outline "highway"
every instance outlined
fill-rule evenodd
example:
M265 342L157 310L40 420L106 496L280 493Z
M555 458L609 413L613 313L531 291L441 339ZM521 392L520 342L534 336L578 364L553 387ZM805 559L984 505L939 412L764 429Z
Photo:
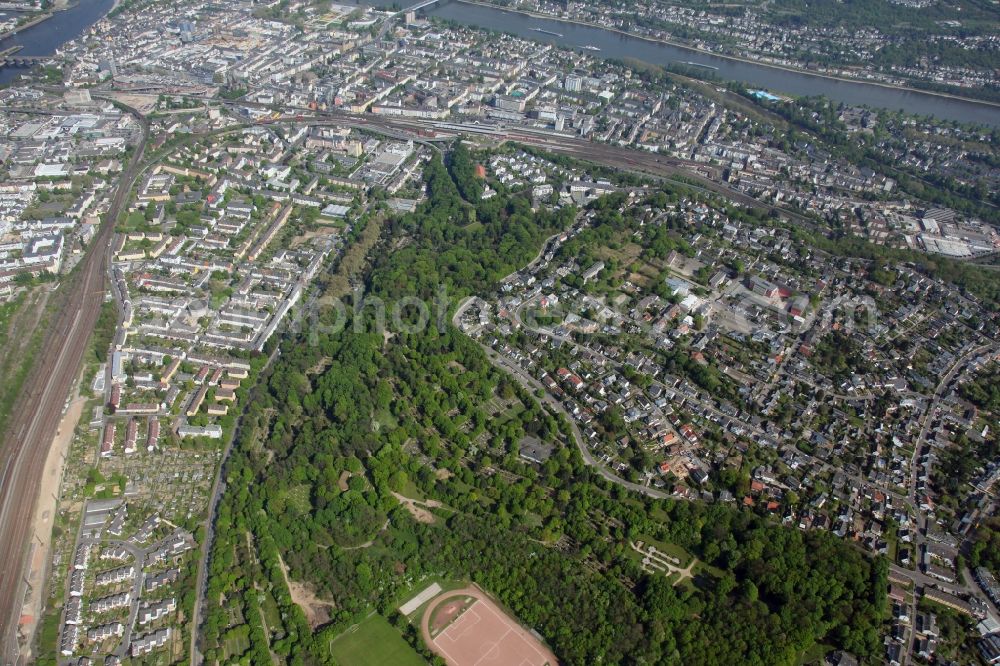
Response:
M142 137L121 177L100 230L84 258L70 276L61 282L60 289L65 290L62 310L56 313L44 339L38 359L16 404L0 453L0 466L4 471L0 487L0 652L2 664L26 664L27 658L19 646L18 624L28 584L24 577L30 551L32 521L44 465L61 417L64 402L76 379L106 291L105 281L109 268L108 260L115 223L139 170L149 133L149 122L130 109L140 120Z

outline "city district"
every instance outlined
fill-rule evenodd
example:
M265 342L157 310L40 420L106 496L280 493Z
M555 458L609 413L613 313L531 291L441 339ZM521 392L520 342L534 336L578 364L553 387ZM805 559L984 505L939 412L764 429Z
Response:
M571 49L440 21L421 13L295 0L158 3L128 0L0 93L0 380L0 428L5 430L32 395L27 374L63 287L82 278L89 256L103 262L106 287L69 396L59 410L59 426L25 543L25 573L4 579L17 608L3 608L4 652L51 664L296 663L366 664L619 663L613 651L579 646L517 587L489 560L509 537L512 554L574 568L566 587L611 586L634 604L674 603L679 615L715 617L711 597L734 596L756 622L785 603L732 536L688 536L678 512L719 511L740 525L817 539L870 569L871 635L834 610L808 639L775 643L772 663L1000 664L1000 433L1000 218L998 130L812 98L799 99L600 56L596 47ZM882 78L921 76L966 87L995 82L996 71L928 65L918 73L886 65ZM662 644L643 645L658 663L685 663L681 628L651 629L651 614L633 621ZM458 537L484 516L496 516L497 542L464 560ZM715 24L687 10L644 26ZM573 19L616 20L617 12L570 5ZM549 2L521 9L561 16ZM357 333L382 314L375 336Z

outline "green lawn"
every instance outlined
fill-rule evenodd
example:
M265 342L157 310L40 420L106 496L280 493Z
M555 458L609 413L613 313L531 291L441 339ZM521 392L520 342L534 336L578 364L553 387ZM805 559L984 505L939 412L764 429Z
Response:
M651 538L643 534L637 537L637 540L643 541L645 544L654 546L661 552L678 559L681 567L686 567L690 562L692 558L690 554L683 548L675 544Z
M438 584L443 592L463 588L469 585L469 581L444 578L440 576L429 576L414 583L407 589L400 591L392 602L393 608L397 608L411 599L434 583ZM407 617L412 624L419 624L420 619L423 615L423 611L427 608L427 603L425 603Z
M399 492L405 497L418 500L426 500L426 495L411 479L407 479L407 482Z
M382 409L377 412L374 417L374 420L378 422L380 428L385 428L388 432L398 427L398 422L389 409Z
M392 664L394 666L426 666L426 661L408 644L404 640L397 630L382 616L373 614L358 625L346 631L331 642L330 650L337 663L343 666L379 666Z
M281 638L283 633L283 625L280 611L276 602L270 592L265 592L261 604L261 608L263 612L266 625L271 637L272 641Z
M822 664L824 659L825 655L835 650L834 646L821 643L815 643L803 651L798 654L799 664L803 666L808 666Z

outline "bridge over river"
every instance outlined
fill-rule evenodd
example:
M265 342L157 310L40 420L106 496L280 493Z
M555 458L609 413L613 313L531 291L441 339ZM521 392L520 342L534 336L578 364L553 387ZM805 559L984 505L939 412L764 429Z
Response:
M24 48L22 45L15 45L0 51L0 68L6 65L20 67L29 67L42 62L51 58L51 56L18 55L19 51Z

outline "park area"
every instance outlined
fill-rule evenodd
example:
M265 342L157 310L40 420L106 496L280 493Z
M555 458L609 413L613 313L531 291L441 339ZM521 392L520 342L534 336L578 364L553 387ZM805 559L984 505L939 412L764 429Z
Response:
M478 587L470 586L463 589L448 591L436 597L426 606L421 619L421 630L425 643L437 654L444 658L448 666L554 666L558 663L552 652L537 638L502 610Z
M381 615L373 614L360 623L349 629L331 641L330 650L337 663L352 666L425 666L426 662L402 637L398 631Z

